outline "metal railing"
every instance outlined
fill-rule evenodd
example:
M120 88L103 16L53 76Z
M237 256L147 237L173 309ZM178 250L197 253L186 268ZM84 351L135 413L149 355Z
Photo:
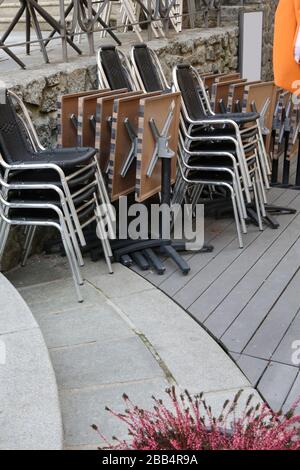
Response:
M94 34L98 32L101 38L108 34L120 46L121 42L116 33L132 29L142 41L141 31L146 28L148 40L154 37L168 37L169 28L173 27L177 33L182 30L183 21L187 18L191 28L195 27L195 19L197 15L203 15L203 26L208 26L208 16L210 11L215 11L218 25L220 21L221 0L198 0L199 9L196 9L195 0L187 0L187 11L183 12L183 0L66 0L59 0L58 6L59 10L57 19L44 7L35 0L20 0L20 5L6 30L0 38L0 47L8 56L25 69L25 64L21 59L12 49L18 46L25 46L26 54L30 54L32 45L39 44L45 63L49 62L47 47L50 41L61 39L62 60L67 63L68 57L68 45L79 54L83 54L80 45L80 37L87 36L90 56L95 53ZM25 41L13 42L6 42L21 18L25 18ZM120 5L122 24L111 26L112 5L117 3ZM47 24L51 31L47 36L43 37L41 25L41 17L43 22ZM32 29L35 33L36 39L31 38ZM2 5L6 0L0 0L0 10Z

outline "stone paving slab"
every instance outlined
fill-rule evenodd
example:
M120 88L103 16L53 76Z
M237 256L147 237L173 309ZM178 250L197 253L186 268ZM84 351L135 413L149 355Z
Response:
M116 340L108 342L101 341L90 344L86 343L72 347L62 348L50 351L52 361L56 374L59 389L73 389L84 388L92 386L110 384L135 380L141 380L163 376L163 372L158 366L148 349L144 347L140 339L136 337Z
M72 309L77 306L77 301L72 278L68 278L63 282L60 280L24 288L25 289L20 289L22 296L33 312L48 314L57 314L57 313ZM101 292L97 290L86 282L82 289L82 293L85 299L84 307L103 304L107 301Z
M58 314L49 315L35 311L35 315L43 332L46 341L49 348L56 348L73 346L84 343L92 343L98 341L105 341L120 340L134 336L131 330L118 316L112 306L106 303L90 306L79 306ZM103 322L108 326L104 331L103 327Z
M169 367L171 373L181 388L186 388L193 393L198 393L202 391L208 392L246 386L250 385L243 375L239 372L233 362L225 353L220 354L220 348L203 329L197 328L193 319L183 315L182 309L162 293L156 290L144 292L142 297L138 294L120 298L114 300L116 304L143 333L151 343L161 358Z
M124 439L128 437L126 425L110 415L105 409L106 405L117 412L124 412L124 403L122 397L124 391L134 403L142 407L148 407L151 403L151 394L161 398L165 395L164 390L169 384L162 376L161 378L111 385L104 387L85 388L77 390L65 390L60 392L62 406L65 437L65 446L81 448L85 446L95 446L103 444L103 442L96 432L91 429L91 424L96 424L100 427L102 432L110 439L114 435Z

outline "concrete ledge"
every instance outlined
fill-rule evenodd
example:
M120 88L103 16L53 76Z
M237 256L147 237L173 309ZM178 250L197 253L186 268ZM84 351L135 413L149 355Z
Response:
M0 321L0 450L41 450L45 449L56 450L62 449L62 427L56 380L44 340L39 328L28 307L17 291L4 276L0 274L0 296L1 300Z

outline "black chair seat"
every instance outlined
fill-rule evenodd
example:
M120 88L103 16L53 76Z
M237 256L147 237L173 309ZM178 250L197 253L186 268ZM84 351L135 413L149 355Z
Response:
M231 136L235 138L236 134L235 130L231 127L222 127L202 126L194 125L190 131L190 135L195 137L198 136L219 136L217 135L224 136ZM246 139L256 136L257 132L257 129L249 129L247 132L245 127L242 129L243 133L241 136L243 142Z
M216 141L207 141L203 142L199 141L193 141L191 144L189 149L192 151L199 151L203 152L207 151L216 152L228 152L235 156L236 156L236 146L231 142L222 141L222 140L218 141L214 140ZM252 152L256 149L256 144L255 142L251 145L248 146L246 150L246 155Z
M257 113L251 113L231 113L211 115L207 115L202 117L203 121L204 120L212 121L220 119L221 120L228 119L232 120L241 127L246 124L253 123L261 116ZM229 133L234 133L234 129L226 125L226 127L219 128L215 127L212 132L222 131L222 135L225 131ZM207 126L207 123L202 125L195 125L192 130L193 133L205 128L203 126ZM213 122L211 126L214 126ZM220 123L223 126L222 122Z
M48 222L59 223L59 218L57 214L54 210L50 209L30 209L19 208L21 209L10 208L7 216L15 221L25 222L29 220L37 223L39 222ZM91 204L86 208L78 214L79 221L82 223L94 214L95 204ZM30 201L23 201L27 203ZM18 202L22 202L19 199Z
M233 167L233 163L230 157L222 156L224 157L216 156L208 156L204 155L206 156L191 156L188 160L188 164L192 166L196 166L215 167L226 167L232 169Z
M56 191L52 190L11 190L8 195L8 201L12 203L42 203L42 202L55 205L61 208L61 202L59 197ZM92 196L95 191L95 185L90 188L82 192L78 195L72 199L76 208L86 202L91 200Z
M97 152L95 148L65 148L61 149L60 148L56 149L49 149L32 154L32 159L25 162L29 164L44 163L52 163L57 165L63 169L74 168L74 166L87 164L94 157Z
M204 182L208 182L212 181L219 182L232 182L232 177L228 172L218 171L214 171L212 166L212 168L210 171L192 170L191 169L188 173L188 177L190 181L195 180L195 181L200 180Z
M243 113L233 113L217 114L214 116L208 116L209 119L229 119L235 121L238 125L242 125L244 124L253 122L259 119L260 115L259 113L251 112L247 112Z
M52 170L33 170L35 171L27 170L19 171L9 173L9 183L13 184L20 184L24 183L29 184L36 184L40 183L49 184L54 184L62 189L61 181L56 171ZM81 174L69 180L68 183L69 188L73 190L89 183L95 179L95 170L94 166L88 170ZM65 173L66 177L69 174Z

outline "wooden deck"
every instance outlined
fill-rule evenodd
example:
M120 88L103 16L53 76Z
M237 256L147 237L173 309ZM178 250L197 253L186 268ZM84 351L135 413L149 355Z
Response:
M262 232L250 224L248 234L244 235L244 249L238 248L234 223L231 219L213 220L206 220L206 241L210 241L215 247L212 253L186 255L191 267L191 272L186 277L177 271L170 261L166 262L167 269L165 274L160 276L150 272L142 273L146 278L176 301L220 342L273 409L287 408L300 394L300 222L300 192L290 189L271 188L268 192L268 201L278 205L294 207L299 211L296 215L278 215L280 226L277 230L267 228ZM293 363L292 356L295 351L292 347L294 341L298 341L298 365Z

